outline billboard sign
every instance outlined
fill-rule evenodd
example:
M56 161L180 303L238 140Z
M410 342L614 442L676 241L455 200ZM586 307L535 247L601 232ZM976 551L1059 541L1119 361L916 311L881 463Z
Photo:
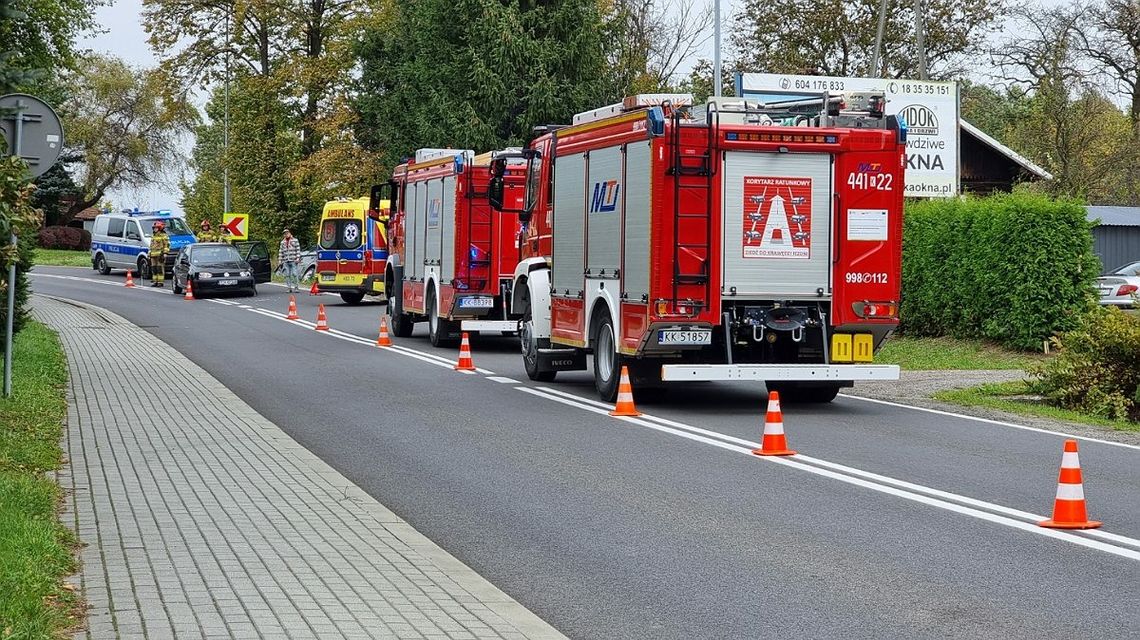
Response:
M877 78L850 78L777 74L737 73L736 90L738 96L762 102L784 101L801 96L805 99L818 98L824 93L837 94L856 92L881 92L887 100L885 113L902 117L908 127L906 176L904 194L909 197L953 197L959 193L959 97L957 83Z

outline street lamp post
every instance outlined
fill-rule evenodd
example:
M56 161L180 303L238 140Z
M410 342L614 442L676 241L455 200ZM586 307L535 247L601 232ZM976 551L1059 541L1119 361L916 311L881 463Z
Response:
M721 0L714 0L714 79L713 96L720 97L722 93L721 44Z

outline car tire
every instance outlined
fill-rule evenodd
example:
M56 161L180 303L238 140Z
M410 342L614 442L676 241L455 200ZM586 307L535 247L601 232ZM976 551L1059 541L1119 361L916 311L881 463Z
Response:
M104 254L98 254L95 261L94 268L102 275L109 275L111 272L111 268L107 264Z
M137 262L138 276L140 280L147 280L151 278L151 270L149 261L140 258Z
M598 325L596 333L594 351L594 372L595 386L601 400L612 403L617 397L620 380L620 374L623 358L616 348L616 335L613 324L608 312L602 312L603 316Z
M346 304L351 305L355 305L360 304L364 297L364 293L358 292L341 292L339 295Z
M177 275L174 275L171 280L172 293L176 295L182 294L185 289L179 285L179 281ZM197 294L194 295L197 297Z

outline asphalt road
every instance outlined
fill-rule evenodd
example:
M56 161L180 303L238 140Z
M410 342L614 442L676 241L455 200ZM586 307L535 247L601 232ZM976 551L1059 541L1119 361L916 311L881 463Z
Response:
M513 338L476 338L473 349L477 375L451 371L454 352L430 347L421 329L389 350L374 347L382 305L345 306L338 297L298 295L303 324L284 321L288 294L278 286L262 286L260 297L188 302L167 293L122 287L123 275L102 277L89 270L42 267L33 278L34 292L99 304L146 328L219 378L247 402L436 542L568 635L575 638L976 637L1044 638L1135 637L1140 630L1136 585L1140 583L1140 448L1086 439L1079 443L1091 516L1107 523L1096 533L1054 532L1031 524L1051 510L1064 435L842 396L829 406L783 408L789 443L801 455L779 460L748 455L761 433L766 395L761 385L705 384L637 396L645 419L614 419L595 403L590 373L561 374L558 383L528 382ZM326 304L331 334L312 331L318 301ZM147 363L139 363L139 379L123 383L145 386Z

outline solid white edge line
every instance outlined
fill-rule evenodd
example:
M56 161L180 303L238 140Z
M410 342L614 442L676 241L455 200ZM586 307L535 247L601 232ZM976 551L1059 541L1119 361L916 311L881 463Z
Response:
M840 397L867 402L891 406L923 412L1013 428L1101 444L1131 449L1140 450L1140 445L1136 445L1118 442L1064 432L1045 429L996 420L984 418L941 410L922 407L848 394L839 394Z
M637 418L617 418L623 421L707 444L738 453L744 453L757 460L779 464L850 484L987 521L1043 536L1052 538L1134 560L1140 561L1140 552L1089 539L1073 533L1040 527L1035 524L980 510L861 478L849 476L838 472L797 461L798 455L786 458L754 456L749 447L739 447L719 440L656 424ZM602 415L609 415L604 409L525 387L514 387L524 392Z

